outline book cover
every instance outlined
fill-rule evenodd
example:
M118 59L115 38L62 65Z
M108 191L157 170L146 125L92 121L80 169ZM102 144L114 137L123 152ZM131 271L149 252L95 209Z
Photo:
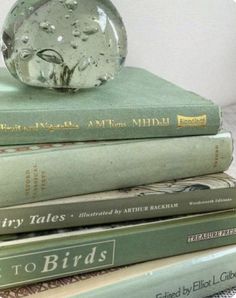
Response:
M157 218L185 214L189 214L207 212L227 209L236 208L236 180L224 173L202 176L192 178L166 182L131 188L122 189L114 191L93 194L47 201L16 206L12 207L0 208L0 234L6 234L55 229L111 223L134 220L152 218Z
M43 281L76 274L89 272L143 262L181 254L219 247L236 243L236 214L235 210L234 210L174 218L157 221L148 221L118 225L114 225L71 230L59 230L52 232L20 235L5 236L0 238L0 286L1 289Z
M213 136L203 136L172 138L125 141L52 144L24 146L0 146L0 203L1 207L60 198L130 187L177 179L222 172L228 169L232 161L232 139L230 133L223 132Z
M150 298L189 297L193 298L206 297L229 288L235 286L236 282L236 272L235 268L236 256L236 246L230 246L177 256L154 261L147 262L120 269L116 271L108 272L101 271L92 276L75 276L68 281L59 280L49 283L45 283L44 288L36 285L32 288L36 293L32 297L39 298L47 297L48 298L108 298L112 297L117 298L123 297L136 298Z
M221 112L218 106L212 102L183 89L152 74L145 70L127 67L121 73L117 79L100 87L75 93L61 93L50 90L43 90L24 86L14 80L4 68L0 69L0 145L24 144L97 140L134 139L159 137L182 136L216 134L221 126Z

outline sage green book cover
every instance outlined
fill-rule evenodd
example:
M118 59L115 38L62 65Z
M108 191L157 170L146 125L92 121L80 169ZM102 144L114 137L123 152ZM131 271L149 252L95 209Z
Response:
M236 208L236 180L225 173L216 174L160 183L137 187L73 197L21 205L10 207L0 208L0 234L8 234L73 227L86 226L134 220L181 215L223 210Z
M60 198L72 196L131 187L176 179L191 177L222 172L228 169L232 161L232 138L230 133L223 132L213 136L203 136L157 139L78 143L49 144L41 145L0 147L0 203L1 207Z
M118 298L122 297L137 298L160 298L183 297L199 298L200 297L207 297L218 292L235 286L236 282L236 245L224 247L186 254L179 256L166 258L159 260L151 261L118 269L117 271L104 271L98 272L93 275L74 276L63 283L63 279L44 283L44 291L40 292L40 286L35 285L33 286L25 287L24 293L34 291L37 293L32 297L39 298L66 298ZM8 292L14 297L14 290Z
M212 102L179 87L142 69L126 67L117 79L100 87L75 93L61 93L50 90L45 90L24 86L12 79L5 69L0 69L0 145L24 144L75 141L123 139L133 139L161 137L215 134L219 131L221 123L221 113L219 107Z
M206 249L215 248L236 243L236 210L230 210L213 213L202 214L156 221L139 221L136 223L129 223L117 225L106 225L99 227L69 230L58 230L50 233L50 232L20 235L1 236L0 249L0 288L9 288L14 286L33 283L81 273L90 272L107 268L113 268L125 265L158 259Z

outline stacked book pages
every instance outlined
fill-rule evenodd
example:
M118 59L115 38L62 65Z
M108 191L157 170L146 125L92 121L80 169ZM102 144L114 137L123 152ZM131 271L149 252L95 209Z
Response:
M212 102L162 79L142 69L126 67L117 79L98 88L75 93L59 93L55 91L37 89L23 86L11 79L4 69L0 70L0 247L0 297L40 297L117 298L125 295L130 298L205 297L234 286L236 282L236 180L226 173L232 161L233 151L233 140L230 132L221 130L221 109Z

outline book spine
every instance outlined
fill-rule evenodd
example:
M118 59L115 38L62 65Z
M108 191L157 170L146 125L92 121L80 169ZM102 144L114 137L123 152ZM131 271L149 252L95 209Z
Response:
M3 154L0 160L0 207L45 200L118 189L158 182L222 172L229 168L232 160L232 139L230 133L223 133L215 136L204 136L180 138L160 139L130 142L114 142L97 145L76 145L69 148L57 150L50 150L12 154Z
M207 297L220 291L228 289L235 286L236 280L236 251L234 246L230 248L225 248L225 251L218 252L214 250L207 255L200 257L192 256L192 260L184 261L179 261L179 263L166 265L166 268L157 268L136 276L121 280L114 281L114 284L113 284L99 288L90 291L89 289L83 293L74 294L72 295L68 294L67 298L108 298L112 297L117 298L123 297L136 298L141 298L145 297L150 298L187 297L196 298L203 297Z
M148 195L144 197L140 196L105 200L96 200L69 202L65 199L63 203L44 205L43 206L32 204L28 206L19 206L0 209L0 235L45 230L94 225L119 222L152 218L159 218L164 217L198 213L231 209L236 207L236 188L221 189L196 191L184 193L166 194L161 195L157 194Z
M235 222L236 216L235 211L191 217L184 220L181 219L159 223L152 223L135 226L103 230L93 230L93 232L65 235L60 237L50 236L29 241L20 241L6 242L2 247L0 255L0 288L7 288L23 284L32 283L39 281L54 279L79 273L89 272L107 268L111 268L129 264L135 264L141 262L207 249L219 247L236 243L236 226Z
M0 112L0 145L26 144L59 142L82 141L94 140L135 139L159 137L165 137L203 135L209 135L218 133L221 123L221 113L219 107L212 105L207 106L175 107L164 107L158 110L153 107L146 107L144 105L143 109L128 108L100 110L87 111L79 110L61 110L49 111L45 110L33 111L27 111L19 113L12 111L4 111Z

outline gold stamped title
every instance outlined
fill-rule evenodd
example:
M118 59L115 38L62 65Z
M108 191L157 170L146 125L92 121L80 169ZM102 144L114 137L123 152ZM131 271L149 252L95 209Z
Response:
M178 122L178 126L179 128L192 127L206 127L207 125L207 115L196 116L194 117L190 117L179 115L177 117Z
M166 117L160 118L134 118L130 120L125 122L117 121L113 119L95 120L89 120L86 125L82 124L83 128L92 129L119 129L131 127L135 128L160 127L167 127L171 125L170 118ZM17 124L13 125L9 125L5 123L0 123L0 131L7 132L24 132L46 130L51 132L65 130L78 130L82 128L79 122L65 121L61 123L37 122L31 125L23 125ZM177 122L178 128L195 127L207 127L207 115L203 115L194 117L189 117L181 115L177 115Z
M125 122L117 121L113 119L95 120L90 120L86 123L81 126L79 122L67 121L60 123L56 124L45 122L37 122L31 125L23 125L17 124L13 125L9 125L5 123L0 123L0 131L7 132L31 132L43 130L46 130L51 132L65 130L79 130L83 125L83 128L92 129L120 129L130 127L136 128L155 127L166 127L170 126L170 118L135 118Z

